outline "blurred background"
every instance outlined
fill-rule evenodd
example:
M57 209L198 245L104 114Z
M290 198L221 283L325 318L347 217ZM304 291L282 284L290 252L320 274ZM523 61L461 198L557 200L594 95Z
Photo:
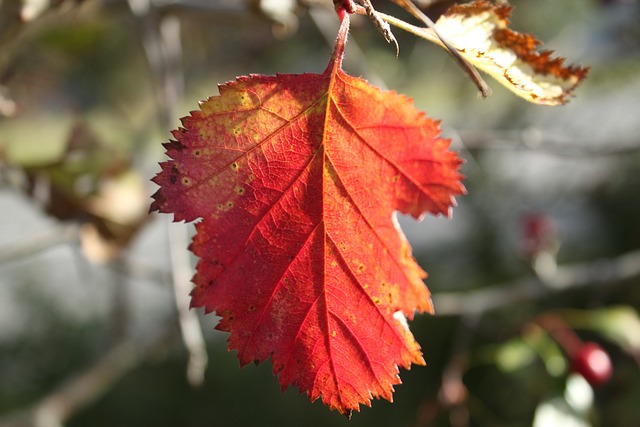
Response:
M170 223L169 215L147 215L157 163L164 160L162 144L199 100L218 94L216 85L246 74L323 72L329 58L338 23L329 0L0 0L0 426L336 426L640 426L640 111L640 4L634 0L513 0L512 29L534 34L569 62L592 66L589 76L566 107L545 107L529 104L488 79L494 95L480 100L475 87L442 48L395 29L400 47L399 58L366 18L354 17L344 68L378 86L411 95L418 107L442 122L443 133L466 161L463 170L469 195L459 198L452 218L400 219L433 294L437 316L417 316L410 327L424 350L427 365L403 372L392 403L376 401L349 420L289 388L282 395L269 363L240 369L234 353L226 352L226 335L215 331L216 316L187 311L193 260L186 249L194 226ZM613 362L612 376L604 383L571 370L584 342L596 342ZM413 22L403 10L386 0L373 2L378 9ZM451 1L440 1L431 7L421 2L434 19Z

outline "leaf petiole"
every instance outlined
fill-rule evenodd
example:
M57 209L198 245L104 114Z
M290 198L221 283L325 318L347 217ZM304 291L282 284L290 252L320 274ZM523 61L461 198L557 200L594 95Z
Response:
M341 21L342 21L344 12L351 14L353 13L367 16L372 22L388 43L394 43L396 50L396 56L399 56L399 45L388 23L383 20L378 12L374 8L370 0L334 0L334 5Z

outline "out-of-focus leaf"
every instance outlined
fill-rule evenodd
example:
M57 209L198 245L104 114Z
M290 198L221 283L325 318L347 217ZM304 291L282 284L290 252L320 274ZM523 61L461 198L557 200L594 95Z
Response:
M22 171L26 181L25 191L40 204L48 214L60 220L82 223L81 241L84 253L90 261L105 262L117 256L127 245L147 219L147 197L143 179L132 167L132 162L127 157L127 152L104 143L91 127L84 122L73 124L63 118L52 119L33 127L23 119L11 121L3 127L12 131L1 134L2 145L0 149L6 163L17 171Z
M594 310L573 310L564 312L564 316L567 322L573 327L577 329L586 329L593 330L601 334L606 338L614 342L627 351L636 354L640 353L640 317L635 309L629 306L612 306Z
M500 346L496 353L496 364L503 372L512 372L523 368L531 363L535 358L536 354L531 347L521 339L513 339Z
M556 341L544 330L538 326L531 324L526 329L523 334L523 340L529 344L536 352L542 360L549 375L556 377L563 374L567 371L567 364L566 359L563 354Z
M57 114L36 114L27 115L0 122L0 148L6 162L12 165L23 167L38 167L58 162L62 157L66 149L69 130L72 125L72 119L69 115Z

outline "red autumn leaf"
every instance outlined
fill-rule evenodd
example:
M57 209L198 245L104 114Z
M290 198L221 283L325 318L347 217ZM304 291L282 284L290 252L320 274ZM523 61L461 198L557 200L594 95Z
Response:
M341 69L341 59L349 21L344 19L333 56L324 74L313 74L241 77L220 87L220 96L209 98L173 133L175 140L165 145L170 160L161 164L162 170L153 180L160 185L151 209L174 214L175 221L200 219L191 249L199 258L191 304L221 316L217 329L229 332L229 348L237 350L241 365L270 358L283 390L292 383L314 400L320 396L329 407L348 414L362 403L369 405L372 397L392 399L393 384L399 384L398 365L408 369L412 363L424 364L420 348L403 321L418 312L433 312L429 293L422 280L426 275L411 256L411 251L393 216L396 210L419 218L425 212L448 215L455 196L464 192L458 171L461 161L454 152L448 151L449 141L440 138L438 124L416 109L409 98L372 87L364 80L346 75Z

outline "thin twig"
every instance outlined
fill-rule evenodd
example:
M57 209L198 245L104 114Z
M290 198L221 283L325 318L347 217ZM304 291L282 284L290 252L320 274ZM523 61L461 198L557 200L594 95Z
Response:
M122 268L123 262L122 255L110 261L109 265L114 267L108 269L109 288L112 290L112 302L111 313L109 317L111 324L110 332L113 342L117 343L125 341L129 336L131 331L132 319L131 284L128 277L125 277L119 274L118 269Z
M351 65L357 66L359 71L364 74L368 81L373 84L384 90L388 88L388 86L381 75L375 71L375 67L368 66L368 58L363 52L360 46L354 38L349 38L349 53L344 61ZM309 10L309 14L312 20L316 25L329 46L334 46L336 35L336 28L332 25L335 21L335 14L332 10L328 13L320 8L313 8Z
M401 29L424 39L443 46L440 39L437 36L434 31L428 28L420 27L410 24L402 20L391 15L386 14L382 12L378 12L381 18L390 24L395 26Z
M192 271L190 267L189 255L186 249L188 245L188 237L185 224L169 224L169 234L173 281L173 285L183 342L189 354L187 369L187 379L192 386L200 386L204 381L204 376L208 361L206 346L199 321L196 312L190 309L189 295L192 288L191 283Z
M143 25L143 43L159 95L159 110L164 127L171 128L174 119L176 107L182 98L184 90L184 77L182 71L182 53L180 37L180 21L169 13L160 18L154 12L149 0L129 0L132 12L136 15ZM189 355L187 367L187 379L191 385L196 386L202 384L208 360L205 342L197 314L189 309L189 295L191 288L190 282L192 274L188 252L188 235L184 224L168 225L168 229L172 267L172 277L179 323L184 343Z
M27 237L23 237L13 242L3 244L0 248L0 265L7 264L17 260L21 260L62 244L77 243L79 238L80 226L78 223L58 223L47 230L39 234Z
M437 39L432 40L445 48L468 75L475 84L483 97L487 97L491 94L491 90L481 76L476 68L460 54L460 52L438 31L434 22L425 14L410 0L392 0L397 4L409 12L417 19L424 23ZM380 14L381 18L386 20L384 15Z
M459 315L463 313L481 313L506 307L511 307L518 302L540 298L564 291L589 287L602 286L609 286L640 277L640 249L619 256L615 258L598 260L570 265L559 266L553 276L542 279L535 277L526 278L484 289L451 293L437 293L433 295L434 304L437 315Z
M356 8L356 13L362 14L366 15L384 37L388 43L394 43L396 50L396 58L399 54L399 45L395 37L392 32L390 27L388 23L383 20L378 12L374 8L370 0L356 0L363 5Z
M168 331L148 341L132 340L123 342L115 346L90 367L71 378L31 407L14 412L4 416L0 421L0 427L60 427L78 411L96 401L107 392L122 378L150 356L157 353L171 344L174 338Z
M553 154L558 156L575 157L616 156L640 152L640 140L635 139L623 140L598 140L575 136L569 137L533 128L517 130L476 129L470 130L460 129L455 131L455 137L458 137L466 149L524 149Z
M203 383L208 360L205 341L202 332L201 326L196 312L190 309L191 277L193 273L187 249L189 242L186 224L169 224L170 251L171 255L173 284L180 327L184 344L189 356L187 367L187 379L192 386L198 386ZM165 116L171 117L175 115L176 106L183 97L184 87L184 77L182 71L182 51L180 37L180 23L177 18L167 15L160 21L160 33L165 59L165 71L164 88L169 105L165 106L166 110ZM172 122L168 121L164 124L169 127Z

